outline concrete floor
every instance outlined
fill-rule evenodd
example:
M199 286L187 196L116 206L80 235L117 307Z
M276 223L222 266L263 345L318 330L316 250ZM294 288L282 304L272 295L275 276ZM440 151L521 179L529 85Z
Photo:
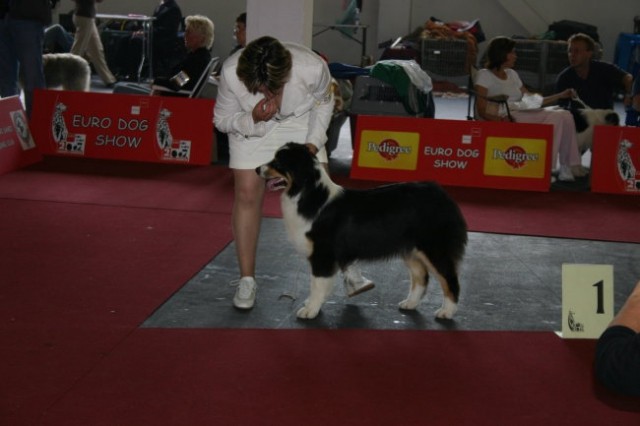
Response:
M640 265L637 261L638 244L633 244L478 233L470 233L467 253L460 272L461 294L458 313L452 322L436 320L433 314L442 302L442 292L439 285L432 280L426 297L415 312L400 311L396 306L407 294L409 283L406 269L400 260L361 265L365 275L377 282L377 288L353 298L346 298L339 275L333 293L315 320L298 320L294 314L308 296L309 270L307 262L295 252L287 240L281 219L264 219L260 241L257 271L259 289L256 307L250 311L238 311L231 306L235 288L228 284L238 276L233 242L199 272L149 318L144 322L143 327L180 328L347 328L396 329L518 330L557 331L561 329L562 304L561 299L561 269L563 263L614 264L615 306L619 308L640 276ZM330 167L332 173L347 174L352 160L351 137L348 120L341 130L337 147L331 156ZM468 99L464 95L436 97L436 119L466 120ZM94 79L93 90L105 92L102 83ZM580 185L573 185L567 190L588 190ZM582 159L585 165L590 164L588 154ZM624 118L622 105L615 107Z
M409 275L401 260L360 264L363 273L377 284L376 288L352 298L346 297L340 276L336 276L334 291L315 320L298 320L294 314L309 294L310 271L307 261L295 251L287 240L282 219L264 219L258 251L257 280L259 288L256 306L250 311L241 311L231 307L235 289L229 283L238 277L234 243L220 253L144 323L143 327L181 328L342 328L560 331L562 318L561 275L562 263L599 264L614 264L614 280L618 305L622 302L640 275L640 265L637 261L638 244L477 233L470 233L467 252L460 271L461 293L458 312L453 321L437 321L433 315L442 303L442 290L433 277L426 297L415 312L400 311L397 304L405 298L409 287Z

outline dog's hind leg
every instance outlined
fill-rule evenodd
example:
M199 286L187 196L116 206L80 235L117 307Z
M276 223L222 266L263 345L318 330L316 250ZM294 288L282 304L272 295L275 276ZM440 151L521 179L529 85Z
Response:
M312 276L310 291L310 295L304 303L304 306L297 311L297 317L304 319L312 319L317 316L323 304L333 290L334 280L334 276L326 277L320 277Z
M443 293L442 306L436 312L436 318L451 319L458 309L458 296L460 293L460 284L458 281L458 273L455 262L448 260L444 260L438 263L438 269L432 263L427 260L427 266L432 275L436 277L440 284Z
M436 312L436 317L442 319L452 319L457 310L457 305L459 293L459 284L456 265L454 261L449 259L439 259L437 262L433 258L433 262L424 255L423 259L429 271L440 282L443 292L443 304Z
M427 286L429 277L426 265L414 251L404 259L407 266L410 272L410 280L411 280L409 293L406 299L399 303L399 308L403 310L415 310L426 293Z

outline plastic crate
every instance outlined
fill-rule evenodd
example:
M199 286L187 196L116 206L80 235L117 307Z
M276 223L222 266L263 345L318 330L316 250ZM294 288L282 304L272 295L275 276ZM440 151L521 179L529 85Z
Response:
M469 75L468 52L468 44L466 40L432 39L426 38L421 40L421 66L428 74L448 77L465 76Z
M409 115L402 103L394 87L386 84L380 80L369 76L358 76L355 81L351 103L350 112L353 114L376 115L388 115L407 116Z
M515 40L517 46L515 46L517 57L515 68L518 72L523 71L529 71L539 73L543 65L545 52L545 44L536 40Z
M568 43L563 41L549 41L546 43L547 47L546 67L545 71L547 75L553 74L554 76L558 74L567 67L569 66L568 55Z
M546 96L554 93L555 87L555 80L558 74L569 65L567 53L567 42L563 41L545 40L515 40L516 46L517 61L514 68L518 73L523 82L530 90L539 92Z

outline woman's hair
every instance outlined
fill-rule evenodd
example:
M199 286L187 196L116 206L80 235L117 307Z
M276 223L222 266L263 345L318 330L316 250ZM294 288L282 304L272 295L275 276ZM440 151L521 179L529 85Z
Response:
M497 69L504 64L507 59L508 54L515 48L516 42L509 38L503 36L499 36L492 39L487 47L485 67L488 69Z
M264 36L253 41L246 46L239 57L236 72L237 76L244 84L250 93L254 94L258 92L261 86L264 86L269 92L274 93L278 92L288 80L292 66L292 61L291 54L279 41L272 37Z
M201 15L190 15L185 18L185 28L190 29L202 35L203 37L203 44L207 49L211 49L214 41L214 25L212 21L205 16Z

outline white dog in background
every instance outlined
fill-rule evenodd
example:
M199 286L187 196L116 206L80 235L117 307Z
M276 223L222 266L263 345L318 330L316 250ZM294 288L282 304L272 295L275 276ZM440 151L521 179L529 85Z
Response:
M53 53L43 55L43 65L46 84L46 88L53 88L62 87L63 90L80 91L90 91L91 69L88 62L80 56L69 53Z
M587 150L591 150L593 143L593 136L594 126L599 125L605 125L620 126L620 119L615 110L605 109L595 109L588 107L580 98L573 98L568 109L573 114L577 135L577 141L580 154L584 154Z

